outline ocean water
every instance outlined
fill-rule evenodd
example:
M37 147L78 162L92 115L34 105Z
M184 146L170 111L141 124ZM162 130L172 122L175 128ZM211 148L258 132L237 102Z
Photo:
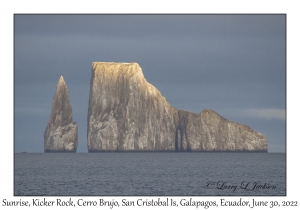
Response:
M286 195L286 155L277 153L199 153L145 152L143 153L136 152L132 153L30 153L14 154L14 196L30 195L41 196L76 196L80 195L89 196L132 196L204 196L211 195L215 196L222 195L236 196L277 195Z

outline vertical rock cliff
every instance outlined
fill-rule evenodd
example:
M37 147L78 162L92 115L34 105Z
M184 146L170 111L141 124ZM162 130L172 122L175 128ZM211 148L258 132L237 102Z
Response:
M78 127L77 122L73 122L72 115L72 107L70 103L70 99L67 87L65 82L62 76L59 79L53 101L51 113L47 126L44 133L44 152L76 152L77 147L78 143Z
M215 112L211 110L204 110L199 114L194 113L173 108L153 85L149 84L144 77L140 66L136 63L93 62L92 67L92 72L90 84L90 91L88 113L87 144L89 152L110 151L267 151L267 142L265 136L244 125L226 120Z
M88 113L88 151L154 151L158 150L165 151L173 151L175 135L174 116L175 109L170 106L169 104L156 88L147 82L144 77L140 67L137 63L106 63L94 62L92 68L92 74L90 84L90 93Z

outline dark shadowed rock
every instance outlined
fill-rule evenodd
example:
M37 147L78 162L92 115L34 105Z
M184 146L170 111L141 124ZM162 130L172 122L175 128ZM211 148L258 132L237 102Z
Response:
M178 135L176 137L177 151L244 151L267 152L267 142L266 137L247 126L239 123L227 120L212 110L205 109L198 114L180 110L178 111L177 126L177 131Z
M88 148L88 152L111 151L267 151L267 142L266 137L247 126L234 122L229 121L225 119L212 110L204 110L199 114L173 108L155 87L147 82L143 75L141 68L137 63L116 63L94 62L92 65L92 72L90 84L90 92L88 114L88 126L87 130Z
M44 152L76 152L77 147L78 143L78 127L77 122L73 122L72 115L72 107L70 101L68 90L65 82L62 75L59 80L57 85L56 90L53 101L51 115L44 133Z

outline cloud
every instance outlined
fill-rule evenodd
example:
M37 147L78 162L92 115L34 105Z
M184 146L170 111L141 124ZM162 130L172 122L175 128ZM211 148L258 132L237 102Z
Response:
M234 108L236 109L230 108L223 108L219 109L216 109L218 113L219 113L224 117L227 119L232 120L239 121L244 118L248 118L248 120L253 119L258 120L256 119L267 120L279 120L286 121L286 111L285 109L273 108L249 108L245 109L241 108Z
M286 111L287 110L283 109L265 108L263 109L246 109L242 111L240 111L242 115L249 117L257 118L268 119L275 119L286 120Z
M269 151L274 152L284 153L286 152L286 148L285 144L269 144L268 147L268 151L271 152Z

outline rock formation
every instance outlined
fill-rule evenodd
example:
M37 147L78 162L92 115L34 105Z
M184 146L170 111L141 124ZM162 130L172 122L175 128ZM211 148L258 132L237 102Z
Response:
M62 76L59 79L56 89L55 95L53 101L51 114L46 128L44 134L44 152L76 152L77 147L78 143L78 127L77 122L73 122L72 115L72 107L70 101L68 90L65 82Z
M94 62L92 65L92 72L90 84L90 94L89 98L87 135L89 152L112 151L254 151L267 152L267 141L265 136L244 125L234 122L225 119L212 110L204 110L199 114L173 108L155 87L147 82L143 75L141 68L137 63L116 63Z

